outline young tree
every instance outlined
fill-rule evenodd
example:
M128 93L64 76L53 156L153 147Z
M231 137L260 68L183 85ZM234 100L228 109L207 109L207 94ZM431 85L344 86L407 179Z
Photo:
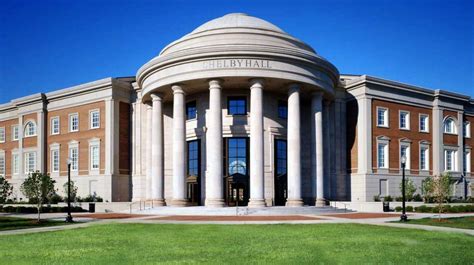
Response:
M422 183L421 190L422 188L422 191L424 203L428 203L430 199L433 195L433 177L429 176L425 178L425 179Z
M405 192L406 200L409 201L413 200L414 194L416 191L416 187L413 181L407 178L405 180ZM400 186L400 192L403 193L403 184L401 181L399 188Z
M451 175L449 173L445 173L440 175L433 178L433 196L435 200L435 201L438 205L439 213L439 220L441 220L441 215L440 215L443 211L443 205L450 193L452 181Z
M70 184L71 190L70 196L71 202L75 202L76 200L78 188L79 187L75 186L74 180L73 182L72 180ZM63 185L64 193L64 202L66 202L67 204L68 188L68 182L67 182Z
M0 176L0 203L5 203L12 193L13 189L13 186L10 184L9 183L4 176Z
M54 185L55 181L47 174L39 173L41 172L37 171L29 174L21 186L21 191L28 199L33 200L37 202L38 218L38 222L40 222L40 216L41 210L43 203L47 201L54 193Z

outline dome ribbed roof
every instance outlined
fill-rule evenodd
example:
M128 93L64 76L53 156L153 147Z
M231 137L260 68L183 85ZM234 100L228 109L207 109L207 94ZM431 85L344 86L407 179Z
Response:
M285 32L279 28L271 23L259 18L255 17L242 13L231 13L212 20L200 26L189 34L194 34L206 31L218 29L233 28L248 28L268 30L283 33Z

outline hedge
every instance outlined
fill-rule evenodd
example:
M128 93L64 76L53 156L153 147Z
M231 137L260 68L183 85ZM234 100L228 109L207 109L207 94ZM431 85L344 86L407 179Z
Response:
M0 205L0 212L15 213L37 213L37 208L35 207L15 206L8 206L4 207ZM64 207L43 207L41 210L42 213L64 212L67 212L68 208L67 206L62 206ZM71 206L71 212L87 212L82 207L76 206Z
M442 213L457 213L474 212L474 205L457 205L453 206L449 205L445 205L444 204ZM407 206L406 208L406 212L430 213L438 213L439 211L439 206L431 207L424 205L422 205L418 207ZM396 208L395 206L395 211L399 212L403 211L401 206L397 206Z

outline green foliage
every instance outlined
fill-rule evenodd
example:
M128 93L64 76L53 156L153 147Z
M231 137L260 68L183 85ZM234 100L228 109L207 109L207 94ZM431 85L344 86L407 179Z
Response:
M406 206L406 211L409 212L413 212L414 211L414 207L412 206Z
M36 201L37 206L38 218L38 222L40 222L40 216L42 205L49 200L49 198L55 193L54 186L55 181L47 174L41 173L37 170L36 172L30 173L24 181L21 186L21 190L24 195L30 200Z
M400 206L396 206L395 209L396 212L401 212L403 208Z
M380 202L381 200L379 195L375 195L374 194L373 199L375 202Z
M429 176L422 181L421 191L422 190L423 197L423 201L426 203L430 202L431 199L433 195L433 177Z
M58 204L59 202L63 202L64 198L63 200L63 197L56 193L54 193L49 200L49 203L52 204Z
M75 185L74 181L71 181L70 184L71 191L70 196L71 202L75 202L76 200L77 193L78 191L78 187L76 186ZM63 186L64 194L64 202L67 203L68 197L68 182L65 182Z
M83 198L79 197L77 197L77 201L80 202L103 202L103 198L99 197L101 196L96 196L95 192L93 195L89 195Z
M423 200L422 196L419 194L415 194L413 197L413 201L418 202L422 202Z
M384 202L392 202L393 200L393 198L389 195L388 195L384 197Z
M451 184L453 183L453 179L449 173L445 173L440 175L433 178L433 197L438 205L437 208L440 215L443 211L443 206L445 202L450 194L451 188Z
M407 178L405 178L405 189L406 201L412 201L413 199L414 193L415 193L417 189L414 183L411 179ZM401 182L399 186L400 190L400 193L403 194L403 190L402 187L403 182Z
M10 184L9 183L4 176L0 176L0 203L5 203L11 195L13 190L13 186Z

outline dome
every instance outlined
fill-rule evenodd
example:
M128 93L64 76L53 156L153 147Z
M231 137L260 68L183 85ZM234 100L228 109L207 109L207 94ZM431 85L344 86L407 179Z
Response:
M266 30L284 33L280 28L262 19L251 16L244 13L231 13L212 20L200 26L189 34L193 34L211 30L229 28L249 28Z
M330 94L334 94L334 87L338 85L339 75L337 68L324 58L317 54L314 49L304 42L292 36L273 24L262 19L241 13L232 13L209 21L168 45L155 57L141 67L137 73L137 82L142 89L145 99L151 92L170 93L170 85L178 83L187 86L187 94L205 87L209 78L227 79L227 85L230 86L232 82L254 78L266 78L273 81L268 83L277 87L284 87L284 83L298 83L305 84L311 90L323 90Z

